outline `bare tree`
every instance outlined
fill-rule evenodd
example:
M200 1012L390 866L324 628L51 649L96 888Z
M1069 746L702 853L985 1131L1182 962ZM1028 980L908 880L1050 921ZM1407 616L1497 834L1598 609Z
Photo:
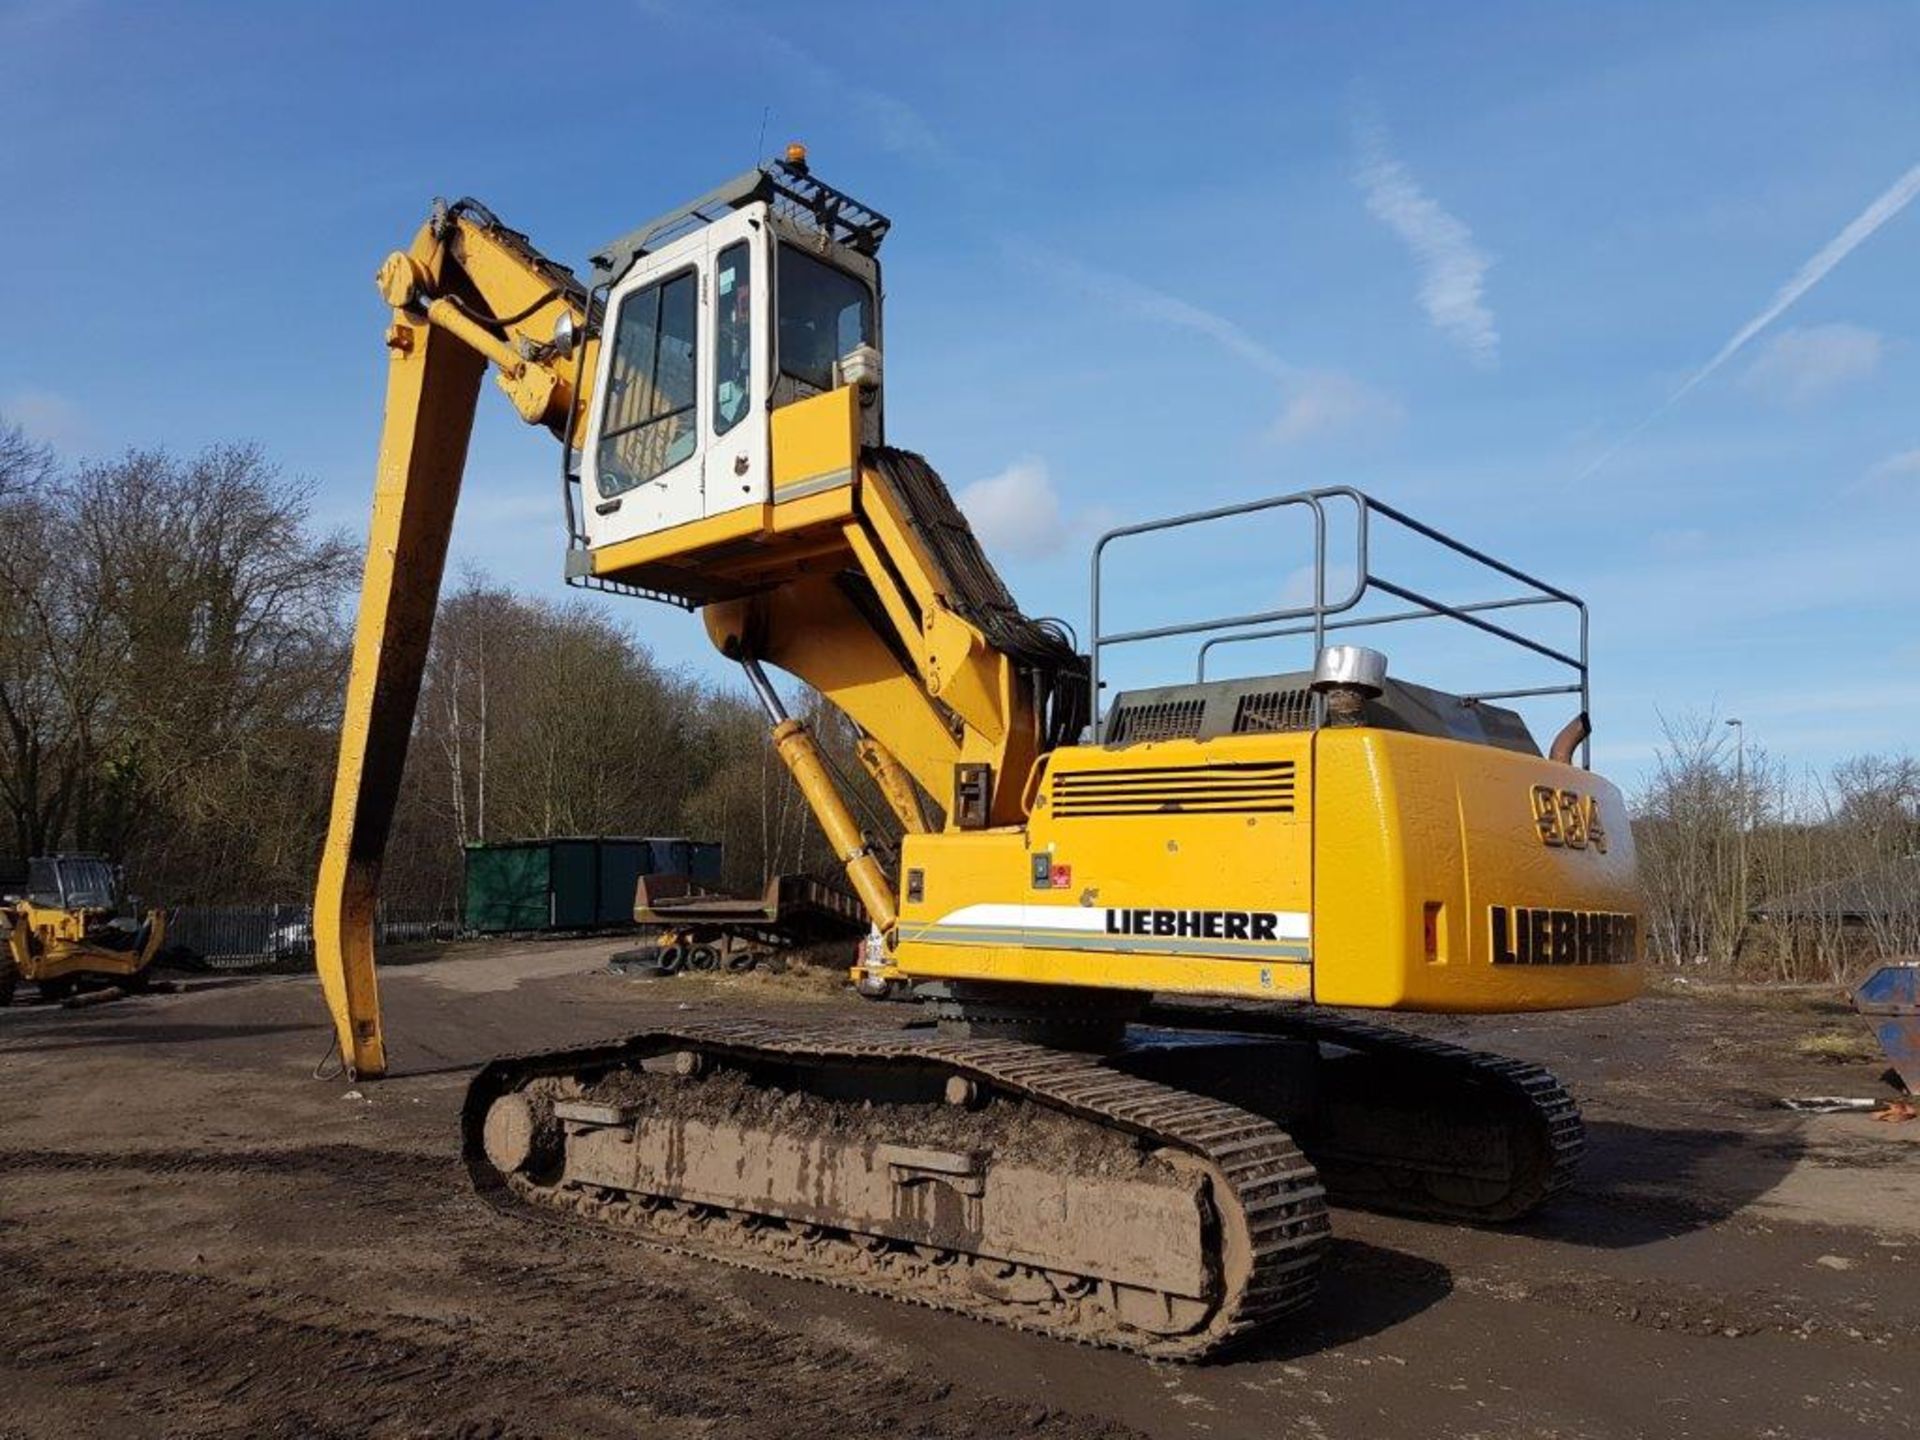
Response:
M0 726L0 792L19 847L30 852L71 845L125 855L150 887L189 891L304 882L318 847L312 815L324 806L322 738L335 720L342 676L339 602L350 571L349 551L339 539L309 533L305 488L285 479L253 448L228 446L185 461L151 450L61 473L43 453L13 468L5 488L7 543L0 559ZM0 451L21 454L11 439Z
M1739 792L1724 729L1712 715L1662 719L1664 742L1656 755L1655 772L1638 805L1634 823L1651 941L1657 952L1677 961L1726 965L1732 960L1745 924L1737 902L1736 839L1741 825L1750 821L1750 797Z

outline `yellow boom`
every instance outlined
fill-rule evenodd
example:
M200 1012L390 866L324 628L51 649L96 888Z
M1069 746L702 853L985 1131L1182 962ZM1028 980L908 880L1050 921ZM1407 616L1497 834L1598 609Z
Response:
M328 835L317 887L313 919L317 965L344 1062L353 1075L378 1076L387 1068L374 970L373 934L381 871L414 716L482 376L490 360L499 366L498 382L525 418L568 440L583 423L584 410L570 379L573 367L552 338L568 324L586 329L586 294L570 273L543 258L478 206L466 202L435 212L406 251L392 254L378 272L379 288L394 310L386 338L390 368L376 487Z
M915 784L943 799L964 775L971 825L1016 825L1023 815L1021 790L1043 747L1035 675L1078 664L1069 648L1019 615L938 481L916 457L898 455L879 466L863 460L861 393L852 385L791 404L772 413L771 500L589 553L593 576L703 603L708 631L723 653L743 662L774 664L821 689L863 729L862 758L909 832L928 828ZM524 419L584 447L592 399L597 345L583 287L478 206L468 202L435 213L408 251L388 257L378 283L394 312L387 336L390 370L377 485L330 823L314 908L317 965L348 1070L374 1077L386 1071L372 944L380 873L425 662L480 379L488 364ZM872 856L804 725L778 715L773 739L878 927L894 928L893 880ZM551 340L556 333L586 337L584 355ZM1078 730L1078 714L1062 712L1060 726Z

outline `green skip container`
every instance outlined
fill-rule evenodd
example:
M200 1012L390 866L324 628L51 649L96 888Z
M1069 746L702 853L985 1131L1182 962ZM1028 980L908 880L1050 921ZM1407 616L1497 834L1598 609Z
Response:
M465 930L482 934L588 930L632 925L637 882L642 875L663 874L684 875L704 887L720 884L723 855L720 844L677 837L554 837L473 843L465 847L463 922Z

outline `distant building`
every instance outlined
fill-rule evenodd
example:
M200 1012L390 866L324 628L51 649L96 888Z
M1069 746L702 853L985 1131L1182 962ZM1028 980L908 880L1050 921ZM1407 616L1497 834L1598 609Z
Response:
M1755 909L1754 918L1771 923L1820 922L1832 924L1865 926L1899 922L1920 912L1920 854L1885 863L1848 877L1808 887L1770 900Z

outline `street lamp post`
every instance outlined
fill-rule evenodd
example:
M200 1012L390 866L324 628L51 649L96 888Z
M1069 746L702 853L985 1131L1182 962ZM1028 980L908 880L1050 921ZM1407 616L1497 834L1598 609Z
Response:
M1736 795L1737 817L1736 846L1736 887L1738 926L1735 937L1743 933L1747 918L1747 834L1748 818L1744 758L1744 721L1738 718L1730 718L1725 723L1736 731Z

